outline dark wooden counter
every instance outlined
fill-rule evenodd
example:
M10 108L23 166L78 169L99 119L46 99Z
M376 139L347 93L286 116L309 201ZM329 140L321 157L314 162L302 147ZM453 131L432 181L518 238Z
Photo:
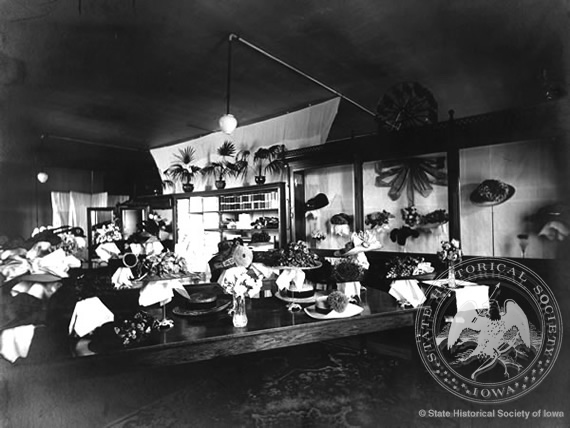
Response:
M172 308L182 301L177 298L167 306L168 317L174 320L174 328L155 332L141 345L125 348L98 346L91 346L89 337L75 342L62 333L66 323L60 322L58 327L51 325L39 331L35 348L31 350L30 358L18 360L12 367L40 364L72 366L79 365L113 367L145 367L175 365L234 355L286 347L376 332L413 325L415 310L401 310L393 298L384 291L369 288L362 292L361 300L364 311L355 317L329 320L315 320L303 312L291 312L286 309L288 304L274 297L248 299L247 307L248 325L244 328L235 328L227 311L205 317L189 317L172 314ZM161 319L161 310L158 306L144 309L157 319ZM194 292L203 286L190 286Z

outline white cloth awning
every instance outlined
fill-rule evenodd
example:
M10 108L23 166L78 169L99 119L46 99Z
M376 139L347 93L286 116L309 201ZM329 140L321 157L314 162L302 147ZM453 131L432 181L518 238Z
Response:
M249 150L252 154L260 147L266 147L278 144L284 144L287 150L319 145L325 143L338 110L340 98L335 98L328 101L277 117L237 128L230 137L220 131L195 139L169 146L150 150L162 178L165 179L163 172L175 161L174 156L183 148L190 145L196 150L196 165L202 167L217 159L216 149L226 140L231 140L238 151L243 150ZM229 186L234 185L241 185L241 183L228 183ZM205 184L198 181L197 187Z

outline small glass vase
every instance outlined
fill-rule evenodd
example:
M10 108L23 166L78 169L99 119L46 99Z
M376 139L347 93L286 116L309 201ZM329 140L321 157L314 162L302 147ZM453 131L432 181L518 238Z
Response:
M248 320L246 310L246 301L245 296L241 295L235 296L234 294L233 298L232 319L234 327L238 327L239 328L247 326Z
M449 261L448 270L448 287L452 288L456 288L455 266L455 261Z

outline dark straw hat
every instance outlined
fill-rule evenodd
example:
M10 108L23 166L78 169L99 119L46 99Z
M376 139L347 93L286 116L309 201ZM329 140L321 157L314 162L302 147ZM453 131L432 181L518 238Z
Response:
M319 193L314 197L308 200L305 205L305 210L307 211L316 210L324 207L328 205L329 201L326 195L322 193Z

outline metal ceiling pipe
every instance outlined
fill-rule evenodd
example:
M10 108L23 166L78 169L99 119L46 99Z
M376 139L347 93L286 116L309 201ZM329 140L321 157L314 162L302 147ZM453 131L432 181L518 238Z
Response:
M59 140L66 141L95 146L111 148L131 151L142 152L147 152L141 149L127 146L122 146L109 143L97 142L92 141L79 138L70 137L62 136L51 134L44 134L43 137L51 139L55 139Z
M230 45L233 40L238 41L278 63L327 90L352 104L361 110L376 118L378 114L366 108L360 104L339 92L333 88L325 84L313 77L293 66L289 64L254 44L233 33L229 34L229 39Z

